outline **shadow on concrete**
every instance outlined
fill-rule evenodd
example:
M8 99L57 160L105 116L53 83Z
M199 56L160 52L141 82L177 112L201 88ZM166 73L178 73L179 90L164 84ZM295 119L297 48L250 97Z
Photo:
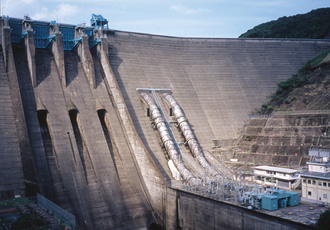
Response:
M98 150L88 145L87 142L94 143L98 141L95 137L100 137L96 134L101 130L83 128L89 126L84 120L79 118L79 112L74 105L69 111L69 115L74 134L72 140L77 147L85 178L87 183L86 194L89 198L91 204L84 207L88 209L88 214L90 221L86 223L81 223L87 229L126 229L130 227L129 224L135 223L138 226L144 226L138 222L145 220L138 218L134 219L135 214L133 210L129 205L134 195L128 198L125 194L127 191L114 179L118 177L117 166L114 161L114 169L108 174L103 174L101 169L94 170L98 168L102 160L101 156L96 156ZM85 94L90 90L90 86L88 80L82 79L86 76L78 56L75 52L67 52L65 55L66 77L67 83L67 93L74 93L79 97L93 97L93 94ZM79 104L82 107L91 107L91 102L95 107L95 98L92 100L86 100ZM90 116L89 122L93 123L95 119L100 116ZM97 68L101 67L97 60L94 59L94 64ZM102 82L103 77L99 75L98 85ZM96 69L97 73L102 74L102 71ZM111 148L110 151L109 155L112 156ZM108 94L105 88L104 93ZM111 186L108 185L111 180ZM97 122L101 122L98 118ZM105 137L108 141L112 141ZM101 133L104 134L104 129ZM93 161L91 156L94 156ZM102 203L102 209L100 206ZM85 111L80 112L84 113Z
M101 83L104 79L104 73L100 63L99 56L98 58L96 51L97 53L97 46L94 46L91 50L92 57L93 59L95 74L95 88L97 88Z
M114 165L117 177L120 183L120 179L117 167L117 165L114 154L113 144L110 137L111 127L107 117L107 113L105 109L100 109L98 110L97 111L98 115L103 131L107 144L112 160L114 163Z
M66 86L69 86L72 81L78 76L78 62L79 64L78 56L73 52L75 51L66 51L64 52L65 68L66 82Z
M109 45L109 56L113 54L112 58L109 57L109 61L114 74L126 104L132 120L134 124L136 130L139 136L145 147L155 163L158 169L164 177L166 181L170 181L172 179L170 179L162 165L154 154L147 141L141 126L139 122L133 106L130 100L127 92L120 76L118 69L121 63L122 63L122 59L119 57L118 52L116 48L110 44Z
M36 49L36 54L35 59L36 69L37 85L38 85L44 81L51 73L51 58L49 58L50 55L48 50L46 49Z
M21 47L17 47L13 46L13 50L17 74L18 80L24 112L25 121L27 127L29 140L32 148L34 161L36 169L38 180L40 186L41 192L51 199L55 199L54 194L54 188L52 179L49 170L48 165L44 163L47 162L42 139L39 123L36 111L36 100L34 90L32 84L28 66L27 57L25 49ZM30 170L34 170L32 165L30 166Z

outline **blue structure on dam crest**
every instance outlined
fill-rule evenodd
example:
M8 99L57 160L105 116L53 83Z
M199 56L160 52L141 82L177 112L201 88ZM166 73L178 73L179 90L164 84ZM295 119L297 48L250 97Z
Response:
M7 20L11 29L11 39L12 43L20 43L27 34L27 30L33 30L34 39L35 43L35 48L47 48L52 41L56 39L55 32L60 32L62 36L63 48L65 51L69 51L76 47L78 43L82 40L81 35L87 35L88 39L89 47L91 48L96 45L98 41L96 40L94 35L97 30L104 29L108 30L108 20L101 15L92 14L91 22L91 26L86 26L85 24L77 25L78 26L58 23L55 21L47 22L41 21L37 21L33 20L27 16L21 19L6 17L5 20Z

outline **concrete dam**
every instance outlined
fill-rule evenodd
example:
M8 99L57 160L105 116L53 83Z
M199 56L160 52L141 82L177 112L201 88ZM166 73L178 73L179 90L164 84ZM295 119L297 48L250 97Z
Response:
M203 180L221 178L223 164L210 153L213 139L225 140L238 138L240 130L249 114L261 105L276 89L278 82L288 79L307 61L321 51L330 47L329 40L187 38L161 36L109 30L97 24L91 27L41 22L28 19L1 18L0 75L1 79L0 110L0 168L0 200L16 196L33 196L38 192L76 216L79 229L265 229L271 226L276 229L309 229L309 226L256 212L196 192L188 187ZM178 103L172 108L163 93L171 96ZM181 123L191 127L188 131L179 129ZM189 149L189 140L198 149L194 151ZM183 135L187 131L192 138ZM165 147L172 141L170 149ZM159 109L155 113L152 108ZM208 162L206 166L202 162Z

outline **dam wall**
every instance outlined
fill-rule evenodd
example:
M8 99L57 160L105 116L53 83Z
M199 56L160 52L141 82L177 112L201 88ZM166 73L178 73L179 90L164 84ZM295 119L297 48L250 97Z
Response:
M82 39L75 50L65 51L60 42L60 36L46 48L35 48L33 30L26 34L19 43L11 43L9 27L3 29L8 36L2 43L6 54L1 63L3 72L4 89L1 97L7 112L6 118L1 116L1 123L7 129L1 141L7 142L11 138L7 144L10 148L1 150L1 156L5 158L7 166L3 167L5 175L1 175L1 191L6 199L15 195L25 195L25 186L34 185L33 190L29 189L30 195L34 195L39 192L60 206L77 216L78 226L82 229L129 229L144 228L155 222L158 217L151 204L150 198L147 190L143 189L145 185L139 169L135 163L135 155L125 136L123 126L112 98L103 68L97 50L90 52L86 39ZM8 78L12 81L12 88L8 82ZM14 114L13 108L17 109ZM148 167L153 168L153 164Z
M180 38L121 32L116 31L116 33L107 35L109 44L109 60L132 117L137 119L135 125L142 124L145 117L140 112L139 100L136 96L136 88L162 88L171 89L175 97L183 108L189 120L194 127L197 136L203 147L210 147L212 139L236 139L239 135L239 131L249 114L267 101L267 97L276 91L277 83L289 78L307 61L321 51L329 47L329 41L309 40L263 39L236 39ZM141 133L147 134L146 128L142 127Z
M199 141L204 149L210 149L212 139L230 139L237 138L243 123L247 118L249 113L266 101L268 96L275 92L278 82L288 79L306 62L322 50L330 47L329 41L304 40L250 39L202 39L166 37L115 31L115 33L107 33L109 60L113 73L124 99L135 130L154 161L164 176L171 177L164 152L160 147L161 141L152 127L148 113L136 88L159 89L170 89L184 111ZM155 186L150 185L147 178L151 176L140 154L137 160L148 189ZM198 217L182 214L189 225L193 219ZM189 206L188 210L193 210L197 212L195 208ZM190 226L193 230L199 228ZM163 192L163 197L168 194ZM239 226L232 229L240 229Z
M6 169L1 172L0 191L8 196L19 195L32 195L38 192L75 215L80 229L151 229L160 225L168 229L188 228L199 229L205 225L211 229L221 225L236 229L251 229L256 225L260 230L265 223L264 218L245 209L183 191L173 186L184 182L174 180L168 165L168 159L158 135L147 115L147 111L136 88L169 88L183 110L202 147L207 151L213 138L232 139L237 138L239 129L250 111L262 104L275 89L277 83L290 77L301 65L320 51L330 46L329 41L299 40L218 39L175 38L99 29L95 34L86 35L90 28L77 28L71 25L56 25L28 20L15 20L18 29L16 35L6 24L2 24L1 40L3 57L0 62L2 86L1 97L0 127L8 132L0 133L0 142L5 148L0 149L0 156L9 160L0 164ZM296 225L268 217L269 222L281 227L288 225L287 229L293 229ZM38 40L37 25L47 32L46 45ZM241 217L237 222L229 223L227 212ZM165 103L161 101L165 111L170 112ZM180 139L180 133L172 127L176 136ZM247 221L251 218L257 219L256 224ZM192 171L204 170L190 166ZM14 171L14 176L5 178ZM68 41L67 35L74 39ZM14 43L12 37L19 39ZM189 156L190 162L195 160ZM9 162L9 167L4 167Z

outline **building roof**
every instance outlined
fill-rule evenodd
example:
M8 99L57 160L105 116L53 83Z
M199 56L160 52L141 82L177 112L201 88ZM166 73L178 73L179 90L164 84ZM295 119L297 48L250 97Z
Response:
M330 152L330 148L326 147L313 147L309 149L309 152L312 151L326 152Z
M330 161L326 162L318 162L314 161L310 161L305 163L308 165L313 165L326 166L330 166Z
M317 179L330 180L330 172L325 173L317 172L306 172L302 174L301 173L301 177L306 177L313 178Z
M268 166L255 166L257 167L253 167L258 170L271 171L275 172L286 173L290 174L298 172L297 171L297 170L285 168L276 167Z

